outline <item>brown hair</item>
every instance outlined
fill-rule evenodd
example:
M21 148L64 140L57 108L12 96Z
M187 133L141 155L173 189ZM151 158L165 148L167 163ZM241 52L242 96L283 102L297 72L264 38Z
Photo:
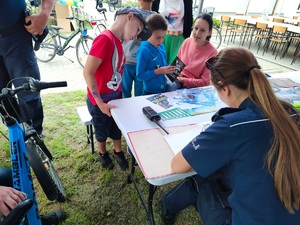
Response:
M168 27L167 22L160 14L153 14L151 15L147 18L147 22L151 31L161 30L166 31Z
M256 59L252 53L246 49L242 48L227 48L220 51L213 61L211 72L211 80L213 84L217 89L229 84L248 92L249 97L264 113L269 120L272 126L274 134L274 138L273 143L266 156L266 162L269 172L273 177L276 189L280 199L289 212L292 213L300 208L300 169L299 165L300 159L300 144L299 115L291 118L290 114L297 114L292 105L277 98L265 74L260 70Z

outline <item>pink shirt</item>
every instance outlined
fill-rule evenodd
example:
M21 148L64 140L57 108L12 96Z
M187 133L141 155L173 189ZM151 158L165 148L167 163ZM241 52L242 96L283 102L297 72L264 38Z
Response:
M185 63L185 67L179 76L185 77L183 86L188 88L206 86L210 84L210 71L206 68L205 63L208 59L212 57L217 55L217 49L209 42L203 46L196 46L193 38L191 37L185 40L182 44L180 48L178 53L178 57Z

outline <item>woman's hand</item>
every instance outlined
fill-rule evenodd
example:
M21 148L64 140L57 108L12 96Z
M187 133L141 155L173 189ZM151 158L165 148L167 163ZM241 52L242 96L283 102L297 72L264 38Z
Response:
M184 83L185 78L183 77L178 76L176 80L176 81L180 83Z

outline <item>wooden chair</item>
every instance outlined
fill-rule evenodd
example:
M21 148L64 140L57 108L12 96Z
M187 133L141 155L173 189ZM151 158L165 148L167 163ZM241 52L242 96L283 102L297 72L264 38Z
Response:
M236 37L239 33L240 36L240 39L243 40L243 36L245 32L247 21L246 19L234 19L233 25L231 29L230 30L229 36L231 36L231 40L233 42L234 42ZM229 39L230 39L229 37L228 40L227 44L229 43Z
M258 47L257 54L259 50L262 42L263 40L267 40L267 37L268 39L270 34L270 30L267 23L257 22L256 23L255 28L253 30L250 41L248 49L249 48L250 50L253 38L256 39L256 44L258 44Z
M265 47L264 45L264 50L263 54L268 51L268 49L270 46L273 50L273 56L275 53L277 49L277 52L275 58L276 59L278 54L281 48L282 53L281 58L285 56L284 55L288 46L289 43L288 38L287 27L280 26L274 25L274 26L270 35L266 42ZM277 47L278 45L278 49Z
M229 16L221 16L221 21L220 25L221 35L223 32L224 34L223 29L225 29L224 41L224 43L227 35L227 32L229 27L233 25L232 24L231 17Z
M298 43L296 47L296 49L294 53L294 56L292 60L291 65L294 63L299 56L300 52L300 44Z
M282 23L284 23L284 19L282 18L273 18L273 22Z

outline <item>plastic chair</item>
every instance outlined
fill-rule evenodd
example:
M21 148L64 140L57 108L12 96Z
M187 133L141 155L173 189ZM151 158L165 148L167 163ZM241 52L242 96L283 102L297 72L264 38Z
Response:
M256 40L256 44L258 44L258 48L257 52L259 51L262 41L267 39L267 37L268 39L270 34L270 30L267 23L257 22L256 23L255 28L253 30L250 41L248 49L250 49L252 44L253 36Z
M237 34L239 34L241 39L242 40L243 40L242 38L245 33L246 26L247 22L247 20L243 19L234 19L233 26L230 30L229 36L231 36L231 41L234 42ZM229 43L229 37L227 44Z
M272 50L273 48L273 56L275 53L277 49L277 52L275 58L276 59L278 54L280 50L280 48L283 52L281 56L281 58L285 56L284 55L287 49L289 43L288 38L287 27L280 26L274 25L274 26L270 35L270 36L265 45L263 54L268 51L268 49L270 46L271 45ZM280 46L277 48L278 44ZM285 49L283 48L286 47Z
M296 50L295 50L293 59L292 60L291 65L294 63L299 56L300 52L300 43L299 41L296 47Z
M282 23L284 23L284 19L282 18L273 18L273 22Z
M223 33L223 29L225 29L224 41L224 43L227 35L227 32L229 28L230 27L231 27L233 23L232 24L231 17L229 16L221 16L221 17L220 27L221 33Z

